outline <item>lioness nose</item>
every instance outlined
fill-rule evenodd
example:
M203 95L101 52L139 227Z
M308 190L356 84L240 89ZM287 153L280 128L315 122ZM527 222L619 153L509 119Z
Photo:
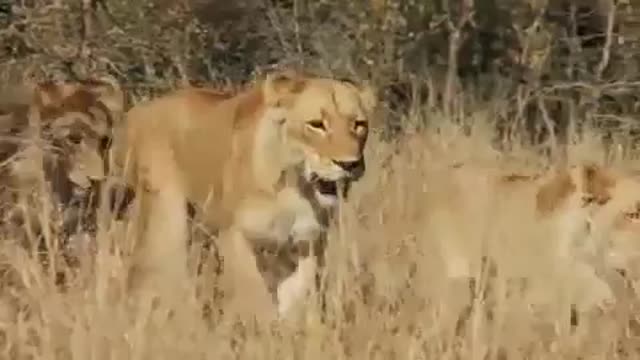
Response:
M355 173L360 172L364 165L363 157L359 159L354 161L339 161L333 160L334 163L344 170L349 173Z

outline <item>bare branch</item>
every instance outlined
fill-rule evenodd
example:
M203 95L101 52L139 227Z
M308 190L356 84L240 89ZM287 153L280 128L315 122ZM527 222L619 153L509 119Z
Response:
M82 0L82 27L81 42L79 52L80 57L87 58L90 54L90 50L88 46L88 40L92 37L93 33L93 7L92 0Z
M449 18L447 23L450 33L449 37L448 60L448 65L443 102L445 116L449 117L452 115L453 103L455 88L458 77L458 55L462 41L462 30L467 23L470 23L474 15L474 6L473 1L465 0L461 5L461 13L455 24L454 23L451 18L451 12L449 12Z
M596 74L596 79L601 81L604 70L607 68L610 60L611 47L613 42L613 32L616 19L615 20L616 15L617 7L616 1L610 0L608 6L609 10L607 16L606 40L602 50L602 54L600 62L597 67Z

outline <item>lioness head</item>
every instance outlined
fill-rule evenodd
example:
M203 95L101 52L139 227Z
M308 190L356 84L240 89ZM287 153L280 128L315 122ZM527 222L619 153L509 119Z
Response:
M637 266L640 255L640 180L627 173L610 170L606 172L609 179L605 184L608 195L606 199L591 216L591 220L595 234L604 246L606 263L610 266L619 270L628 270L631 265Z
M585 164L573 167L554 176L552 180L541 187L537 197L539 210L546 212L558 211L569 212L578 210L584 217L573 217L571 226L583 226L587 230L585 234L595 238L595 243L603 246L604 253L607 264L615 268L625 269L631 260L640 260L640 181L629 175L612 169L592 164Z
M269 108L284 109L282 118L283 132L287 146L295 153L302 165L304 178L313 188L317 200L324 206L332 206L337 202L339 189L343 189L342 195L346 195L346 190L351 182L359 179L365 173L365 162L363 151L368 136L370 116L376 103L375 95L370 87L366 86L361 87L350 82L327 78L313 77L290 71L269 74L263 84L264 101Z
M44 82L24 86L21 96L14 96L10 102L0 104L0 118L4 126L0 132L8 139L0 149L0 158L5 160L6 167L1 170L13 188L26 189L38 182L42 173L51 187L52 192L59 202L67 205L78 201L82 202L90 195L96 183L102 181L106 175L106 165L105 157L112 137L111 132L113 125L124 109L124 95L118 83L110 79L90 80L68 83ZM39 138L35 142L34 135Z
M124 94L118 82L111 78L103 78L64 83L45 82L34 85L33 104L39 113L41 124L41 134L53 149L56 156L56 167L62 167L67 172L63 176L81 188L87 188L92 180L100 180L105 176L104 161L106 151L111 141L111 132L115 122L122 114L125 104Z

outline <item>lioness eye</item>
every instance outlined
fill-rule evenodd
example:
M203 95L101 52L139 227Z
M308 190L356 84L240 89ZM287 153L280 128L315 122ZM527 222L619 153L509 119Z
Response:
M640 219L640 213L636 211L637 212L631 212L625 213L625 217L629 220L636 221Z
M80 143L82 140L82 136L79 134L75 133L71 133L70 135L69 133L68 139L71 143L76 144L80 144Z
M361 128L363 128L367 126L367 122L363 120L356 120L354 124L354 126L356 129Z
M582 198L583 207L584 206L591 204L596 200L595 196L589 195L584 195Z
M324 123L322 120L312 120L307 122L307 125L312 128L318 130L326 130Z

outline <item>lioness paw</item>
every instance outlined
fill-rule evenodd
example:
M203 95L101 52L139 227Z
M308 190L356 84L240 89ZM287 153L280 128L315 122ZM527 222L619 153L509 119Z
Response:
M278 312L281 317L286 316L292 309L296 305L302 302L306 296L310 293L314 278L317 265L315 257L306 257L299 262L298 267L294 273L280 284L277 289L278 308Z

